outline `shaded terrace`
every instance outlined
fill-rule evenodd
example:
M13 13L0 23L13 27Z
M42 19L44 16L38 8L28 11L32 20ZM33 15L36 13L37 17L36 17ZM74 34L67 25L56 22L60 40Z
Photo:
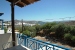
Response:
M11 21L12 21L12 41L14 42L12 44L13 44L13 47L11 49L10 48L5 50L14 50L15 48L16 50L27 50L27 49L25 49L25 47L24 48L21 46L18 45L17 47L15 42L16 42L16 39L15 38L16 38L16 36L18 36L18 42L20 41L23 40L24 43L24 46L28 47L29 48L29 46L25 45L29 43L26 43L27 42L27 39L30 44L30 46L34 43L36 46L34 48L33 50L36 50L42 48L42 46L40 46L40 48L36 48L38 46L39 47L39 45L42 45L44 42L46 45L50 43L46 43L46 42L38 41L39 40L33 39L30 37L28 38L26 36L24 36L26 38L22 39L22 37L19 38L19 36L18 35L20 35L18 34L18 35L15 35L15 31L14 30L15 30L15 27L14 27L14 19L15 17L14 17L14 7L16 5L20 7L24 7L24 6L30 5L30 4L40 0L6 0L11 3L10 5L11 5ZM53 47L52 47L53 49L52 50L56 50L54 49L54 46L56 46L56 45L50 44L50 45L53 45ZM47 45L45 50L48 50ZM38 42L38 45L35 44L35 43ZM65 50L70 50L65 48ZM42 44L39 44L41 42ZM60 47L60 48L63 48L63 47ZM17 43L20 44L20 43ZM45 45L43 46L44 47ZM37 41L35 42L35 41ZM42 50L44 50L42 49ZM32 41L32 42L31 41ZM57 46L58 47L58 46ZM49 47L50 48L50 47ZM30 48L31 49L31 48ZM35 48L36 48L36 49ZM57 50L58 50L58 49Z

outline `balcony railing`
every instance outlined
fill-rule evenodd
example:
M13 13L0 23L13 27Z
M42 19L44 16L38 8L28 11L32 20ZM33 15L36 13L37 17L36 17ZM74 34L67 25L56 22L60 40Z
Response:
M59 46L56 44L54 44L46 42L40 40L34 39L36 38L32 38L30 37L25 35L17 34L18 39L17 37L18 40L18 44L22 44L22 45L27 47L31 49L32 50L72 50L68 48L66 48L63 46Z

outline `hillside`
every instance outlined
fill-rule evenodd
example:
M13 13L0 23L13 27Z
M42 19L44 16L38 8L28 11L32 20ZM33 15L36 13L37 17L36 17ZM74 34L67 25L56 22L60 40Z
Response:
M48 22L38 21L25 21L24 19L23 23L35 24L39 24L42 25ZM75 25L75 20L71 21L55 21L53 22L59 23L63 23L71 25ZM20 23L18 22L22 23L22 20L15 20L15 23ZM11 23L11 21L8 21L8 23ZM7 21L4 22L7 23ZM51 22L50 21L50 23L51 23Z

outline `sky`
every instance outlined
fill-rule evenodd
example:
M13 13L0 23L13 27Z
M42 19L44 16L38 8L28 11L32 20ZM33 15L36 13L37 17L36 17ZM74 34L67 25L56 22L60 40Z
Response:
M66 18L64 20L75 20L75 0L41 0L37 2L36 2L33 4L31 4L22 8L21 8L17 6L15 6L15 19L22 20L22 19L25 20L30 20L43 21L59 21L64 19L60 19L62 18ZM0 16L0 19L7 20L11 20L11 10L10 3L5 0L0 0L0 12L4 13L4 15ZM71 19L66 17L73 17ZM53 20L51 20L51 19L52 19Z

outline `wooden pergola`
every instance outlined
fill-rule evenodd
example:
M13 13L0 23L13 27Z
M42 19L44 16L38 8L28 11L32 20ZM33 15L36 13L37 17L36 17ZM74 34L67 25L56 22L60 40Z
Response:
M11 22L12 26L12 41L14 41L13 44L13 46L15 46L15 42L14 44L15 40L15 33L14 29L15 31L14 22L14 6L16 5L20 7L23 7L31 4L40 0L5 0L11 3L10 6L11 4L11 18L12 24Z

